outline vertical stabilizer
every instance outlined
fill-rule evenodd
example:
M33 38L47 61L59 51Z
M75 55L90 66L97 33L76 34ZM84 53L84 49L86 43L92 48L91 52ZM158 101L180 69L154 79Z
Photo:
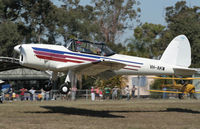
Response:
M163 62L167 63L167 64L179 66L185 67L189 67L191 64L191 49L190 44L186 36L184 35L180 35L176 37L175 37L170 43L164 52L160 60Z

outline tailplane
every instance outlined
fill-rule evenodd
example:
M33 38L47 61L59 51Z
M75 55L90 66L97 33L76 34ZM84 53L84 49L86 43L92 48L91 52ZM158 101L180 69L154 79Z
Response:
M184 67L189 67L191 64L191 49L190 44L186 36L184 35L180 35L176 37L170 42L170 43L164 52L160 60L161 61L168 64L173 65Z

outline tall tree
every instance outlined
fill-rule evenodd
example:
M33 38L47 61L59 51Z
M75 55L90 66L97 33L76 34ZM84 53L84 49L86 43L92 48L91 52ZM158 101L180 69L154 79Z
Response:
M199 22L200 16L200 7L195 7L197 6L192 7L188 7L185 1L180 1L175 4L175 6L167 7L166 10L166 21L168 24L166 32L163 34L162 39L163 43L166 43L161 46L168 46L165 44L167 44L176 36L180 34L183 34L187 36L191 44L192 50L192 63L193 67L199 67L200 65L200 54L199 56L200 50L199 51L200 45L200 26Z
M13 50L14 46L18 44L21 40L21 37L19 32L18 31L18 26L10 21L6 21L8 22L1 23L0 26L0 55L3 56L13 56Z
M92 0L92 1L95 5L95 13L98 21L97 22L100 28L100 31L104 41L107 43L115 44L117 37L121 33L126 29L132 25L133 24L129 24L139 15L136 15L140 12L140 8L136 9L138 10L134 9L137 7L134 7L140 3L135 0L108 0L104 1L100 0Z
M26 42L41 42L39 41L43 38L45 38L45 33L49 32L47 25L48 25L53 22L53 18L49 19L48 15L54 11L54 8L56 8L50 0L32 0L34 1L26 0L22 0L22 6L24 11L22 12L21 16L24 20L25 22L24 26L30 31L30 35L26 40Z
M99 29L97 25L94 21L96 21L94 15L94 9L92 6L88 5L85 6L79 5L79 1L77 0L73 1L66 1L64 0L65 5L61 7L63 7L64 8L66 17L62 18L61 22L60 23L61 29L60 27L60 32L62 35L65 41L69 38L71 37L80 38L78 39L94 40L98 38L96 38L98 35L99 31L98 31Z
M150 58L154 58L158 56L160 54L159 51L158 45L160 42L160 38L165 28L165 27L159 24L146 23L139 26L134 29L134 37L136 38L128 39L127 42L128 43L127 48L128 54L132 54L138 56L146 57Z

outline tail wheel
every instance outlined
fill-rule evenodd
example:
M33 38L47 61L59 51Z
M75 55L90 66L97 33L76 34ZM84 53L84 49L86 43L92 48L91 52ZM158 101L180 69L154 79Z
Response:
M60 93L65 94L66 94L70 91L69 87L70 87L69 83L65 83L61 85L60 88Z

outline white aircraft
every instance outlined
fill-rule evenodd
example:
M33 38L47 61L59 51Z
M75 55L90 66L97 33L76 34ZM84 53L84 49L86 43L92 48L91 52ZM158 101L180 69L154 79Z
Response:
M67 73L65 83L61 85L61 92L66 94L69 90L69 86L76 87L77 79L81 79L81 75L97 75L106 78L116 75L178 75L184 75L193 74L196 70L188 68L191 63L191 51L190 44L186 36L182 35L179 35L171 41L167 48L164 52L160 60L149 59L131 56L116 54L107 46L103 43L95 43L87 41L79 40L70 40L67 44L63 45L34 44L26 44L18 45L14 48L20 55L20 64L23 66L32 68L40 70L48 70L52 71L52 75L49 82L52 82L56 80L58 72L62 72ZM50 90L52 86L52 83L50 83L43 90Z

